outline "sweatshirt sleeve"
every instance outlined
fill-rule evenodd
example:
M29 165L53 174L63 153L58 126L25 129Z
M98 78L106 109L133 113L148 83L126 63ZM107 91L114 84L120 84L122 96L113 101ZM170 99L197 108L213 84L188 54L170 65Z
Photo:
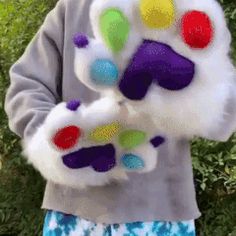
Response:
M27 138L32 136L38 126L42 123L49 112L60 100L61 95L60 86L61 88L63 43L64 29L64 19L65 11L64 3L62 0L57 3L55 8L48 14L43 24L35 36L26 49L22 57L10 68L10 85L7 91L5 101L5 110L8 116L10 129L15 133L22 138Z

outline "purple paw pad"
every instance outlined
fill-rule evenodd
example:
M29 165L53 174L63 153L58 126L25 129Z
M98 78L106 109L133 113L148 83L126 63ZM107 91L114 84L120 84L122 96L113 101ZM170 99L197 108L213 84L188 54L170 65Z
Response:
M79 48L85 48L89 43L88 37L86 35L79 33L75 35L73 39L74 44Z
M108 145L100 146L96 146L87 148L83 148L73 153L68 154L62 157L64 165L71 169L77 169L91 166L95 171L100 172L106 172L112 169L116 164L115 153L115 149L113 145L111 144L106 144Z
M119 86L120 91L122 92L125 97L131 100L142 100L146 95L152 83L152 77L148 75L148 74L144 72L145 73L139 72L141 73L134 74L132 73L136 70L131 65L126 71L124 75L124 79L121 80Z
M158 147L165 142L165 138L161 136L157 136L152 139L150 141L153 146L153 147L157 148Z
M90 166L90 164L92 160L93 157L90 155L90 151L88 148L85 148L81 149L72 153L70 153L62 157L64 165L71 169L77 169L86 167Z
M146 95L150 87L153 83L165 89L170 90L177 91L185 88L190 85L194 77L195 70L195 66L193 62L174 51L171 47L163 43L153 41L149 40L144 40L144 41L135 54L129 65L126 69L122 78L119 85L119 89L124 96L132 100L142 100Z
M68 102L66 108L72 111L75 111L80 107L81 103L79 100L72 100Z
M107 172L113 168L114 168L116 164L115 153L115 152L112 151L114 150L111 150L114 154L113 154L109 156L103 156L96 160L91 164L92 168L97 172Z

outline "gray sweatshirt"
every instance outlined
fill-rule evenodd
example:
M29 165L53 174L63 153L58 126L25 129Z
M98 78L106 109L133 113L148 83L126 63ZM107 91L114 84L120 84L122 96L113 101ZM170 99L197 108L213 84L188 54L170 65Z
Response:
M95 187L84 190L78 190L48 182L46 188L42 208L55 210L79 216L100 223L121 223L139 221L151 221L158 220L175 221L195 219L200 216L196 201L194 186L189 140L181 139L169 139L169 142L161 146L159 152L159 164L155 171L141 175L133 173L129 176L131 181L120 184L114 184L102 187ZM45 21L23 55L12 67L10 71L11 84L7 92L5 108L9 118L9 125L12 131L22 138L27 139L33 135L37 127L41 125L49 112L57 103L77 98L84 102L91 102L100 97L79 82L74 73L74 46L72 42L73 35L77 32L84 32L91 36L91 28L89 24L89 7L92 0L60 0L55 8L50 12ZM226 108L227 113L224 125L212 135L211 139L223 141L227 140L235 130L236 124L236 101L235 94L232 94L232 98Z

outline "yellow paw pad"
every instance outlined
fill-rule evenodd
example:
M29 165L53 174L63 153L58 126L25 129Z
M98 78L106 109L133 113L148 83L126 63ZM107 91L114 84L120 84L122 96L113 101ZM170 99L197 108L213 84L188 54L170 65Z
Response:
M90 140L94 141L95 142L101 143L102 142L110 142L115 135L120 131L121 127L122 126L118 123L120 122L114 122L110 124L97 127L91 132L89 136Z
M140 3L140 12L142 20L145 25L150 28L155 28L162 29L170 27L173 24L175 16L175 9L173 0L141 0Z

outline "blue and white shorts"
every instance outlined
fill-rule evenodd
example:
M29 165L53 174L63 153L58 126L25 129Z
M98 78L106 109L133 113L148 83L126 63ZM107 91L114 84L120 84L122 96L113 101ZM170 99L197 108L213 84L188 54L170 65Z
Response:
M45 219L44 227L43 232L43 236L195 236L195 228L194 221L170 222L169 221L165 222L160 221L148 222L140 222L121 224L114 224L110 225L104 224L97 224L84 219L82 219L76 216L65 214L59 212L53 211L47 211Z

